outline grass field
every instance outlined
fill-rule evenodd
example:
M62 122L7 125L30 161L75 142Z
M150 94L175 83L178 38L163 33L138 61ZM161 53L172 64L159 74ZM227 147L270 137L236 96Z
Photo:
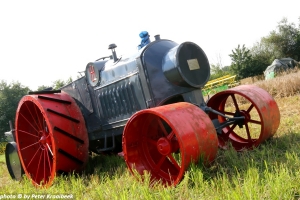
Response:
M5 162L5 155L3 154L1 155L0 156L0 162L1 164Z
M7 194L37 195L52 194L72 194L75 199L168 199L269 199L300 199L300 96L298 92L294 92L290 95L282 93L284 86L288 91L288 86L283 85L284 80L288 84L296 80L297 76L292 78L287 75L286 79L281 78L281 86L282 91L278 88L275 93L270 92L276 97L276 101L279 107L281 116L281 122L278 130L274 137L268 140L252 151L238 152L232 149L218 151L217 157L210 167L206 167L201 164L191 166L184 178L177 187L164 187L158 183L149 187L149 176L142 182L132 176L129 172L123 159L117 156L106 156L104 155L92 157L85 171L81 175L73 174L57 177L53 185L47 189L33 187L31 183L25 177L20 183L10 179L2 156L0 156L0 195ZM273 83L272 81L260 83L267 90L271 88L270 84L278 84L279 78Z

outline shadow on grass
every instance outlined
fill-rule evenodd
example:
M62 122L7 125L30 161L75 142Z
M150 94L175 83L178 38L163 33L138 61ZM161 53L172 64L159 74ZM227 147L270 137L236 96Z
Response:
M89 161L84 171L84 174L88 175L95 174L99 174L104 173L110 176L114 176L116 173L125 172L126 168L127 167L123 158L114 154L108 155L96 155L96 154L89 157Z
M275 173L279 166L287 166L291 172L299 170L300 166L300 132L290 132L290 133L283 135L279 137L274 137L269 139L256 148L252 150L240 152L236 152L232 147L227 150L223 150L219 149L217 157L213 163L209 167L205 167L202 163L192 166L202 170L203 175L205 180L209 180L215 178L225 175L229 177L229 178L235 176L237 173L242 174L246 173L250 168L256 168L260 173L264 173L266 171Z
M98 177L105 180L111 180L116 178L120 178L126 171L127 167L123 158L114 154L100 155L94 154L89 156L89 160L83 171L78 173L72 172L74 171L68 172L60 172L59 175L58 179L61 179L70 181L76 179L80 179L82 180L84 184L88 185L90 181L96 177Z

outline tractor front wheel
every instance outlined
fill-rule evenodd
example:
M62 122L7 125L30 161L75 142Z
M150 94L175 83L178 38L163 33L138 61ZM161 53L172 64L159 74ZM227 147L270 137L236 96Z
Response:
M208 102L207 105L213 109L229 117L244 117L244 121L237 121L233 124L224 127L218 135L219 147L226 149L230 143L238 152L247 149L252 149L267 139L273 136L279 127L280 117L279 109L275 101L270 94L261 88L253 85L241 85L215 94ZM209 117L213 120L218 120L218 124L226 123L226 118L210 112Z
M123 151L126 164L134 175L136 170L141 176L146 172L151 174L151 181L157 180L161 180L164 185L175 185L179 183L191 162L197 162L201 160L206 164L212 162L216 157L218 146L216 131L209 117L198 107L188 103L182 102L153 108L140 111L133 115L127 123L124 130L123 137Z

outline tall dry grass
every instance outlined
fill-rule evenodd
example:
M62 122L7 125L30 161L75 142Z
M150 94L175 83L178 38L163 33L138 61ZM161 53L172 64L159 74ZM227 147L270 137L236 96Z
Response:
M300 69L294 69L289 71L280 74L276 77L274 79L259 81L255 82L254 84L264 89L270 93L274 98L288 97L293 95L300 94Z

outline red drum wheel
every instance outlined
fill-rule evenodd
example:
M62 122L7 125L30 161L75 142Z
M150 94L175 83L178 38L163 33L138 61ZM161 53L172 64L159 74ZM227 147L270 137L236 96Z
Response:
M134 114L126 124L123 135L123 150L126 163L132 173L136 170L142 176L145 170L151 174L151 180L161 180L166 185L176 185L180 181L191 162L197 162L201 157L206 164L213 161L216 157L218 146L216 131L211 121L205 113L198 107L188 103L182 102L139 111Z
M278 107L275 101L269 93L262 89L254 85L242 85L221 92L216 94L208 101L207 106L208 106L230 117L239 117L244 116L245 120L242 122L237 122L222 129L222 133L218 134L219 146L222 148L227 148L229 141L235 149L239 151L246 149L250 149L257 146L267 139L273 136L279 127L280 119L280 115ZM209 117L213 120L218 120L220 124L227 120L223 117L210 112Z
M89 141L84 119L75 101L67 93L57 93L55 94L27 95L21 99L18 106L15 125L16 139L21 162L24 170L28 178L32 180L33 184L47 187L51 185L56 174L62 172L79 171L83 169L88 159L88 149Z

